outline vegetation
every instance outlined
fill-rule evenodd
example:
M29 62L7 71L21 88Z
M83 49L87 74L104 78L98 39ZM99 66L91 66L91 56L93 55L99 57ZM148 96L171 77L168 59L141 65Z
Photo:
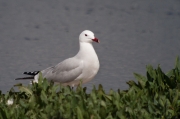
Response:
M90 94L86 93L86 88L82 88L80 84L75 90L70 87L65 87L58 85L54 85L54 82L49 82L45 79L39 78L39 83L32 83L32 85L24 86L20 83L15 86L19 88L19 92L15 92L13 87L9 92L5 94L0 93L0 118L3 119L68 119L175 119L180 118L180 63L179 58L177 58L175 68L171 70L167 73L163 73L160 67L158 65L157 69L153 69L153 67L149 65L147 67L147 73L145 77L139 74L134 74L137 80L137 84L135 81L130 81L126 83L130 86L128 90L120 90L116 91L110 90L109 93L106 93L100 84L98 88L94 87Z

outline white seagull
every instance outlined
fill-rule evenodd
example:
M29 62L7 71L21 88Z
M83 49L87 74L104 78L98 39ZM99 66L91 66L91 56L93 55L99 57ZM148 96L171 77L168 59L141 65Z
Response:
M92 42L96 42L99 43L99 41L94 35L94 33L88 30L85 30L79 35L79 39L80 47L79 51L74 57L70 58L67 59L54 66L46 68L46 69L40 71L28 72L24 72L24 74L29 75L31 75L31 77L17 78L16 80L30 79L34 79L33 82L38 82L39 74L39 72L41 72L43 77L50 81L51 80L55 82L60 83L64 85L68 85L73 86L78 85L82 80L82 83L85 83L93 79L97 73L99 69L100 65L99 62L98 57L93 47Z

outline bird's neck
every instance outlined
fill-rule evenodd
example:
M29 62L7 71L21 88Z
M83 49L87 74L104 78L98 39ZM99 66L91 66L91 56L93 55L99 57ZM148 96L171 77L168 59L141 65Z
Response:
M96 53L92 45L92 43L90 43L80 42L80 48L78 54L76 56L79 58L85 58L90 56L95 57L97 57Z

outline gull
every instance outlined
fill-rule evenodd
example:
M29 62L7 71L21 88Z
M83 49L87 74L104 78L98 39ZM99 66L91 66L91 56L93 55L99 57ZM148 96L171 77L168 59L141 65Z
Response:
M31 75L31 77L18 78L14 80L33 79L34 79L33 82L37 82L38 84L38 79L41 71L43 77L50 81L51 80L55 82L60 83L64 85L75 86L79 84L82 80L82 83L84 83L88 82L94 78L98 71L100 66L99 62L98 57L93 47L92 43L95 42L99 43L99 40L95 37L93 32L89 30L84 30L79 36L79 40L80 48L78 52L74 57L66 59L63 61L54 66L52 66L40 71L28 72L24 72L24 74L29 75Z

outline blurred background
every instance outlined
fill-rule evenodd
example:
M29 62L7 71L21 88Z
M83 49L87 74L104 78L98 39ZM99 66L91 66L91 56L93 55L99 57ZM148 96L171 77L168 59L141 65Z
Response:
M66 0L56 0L52 1L48 0L18 0L14 1L8 0L0 0L0 89L4 92L8 91L12 86L18 83L28 84L30 81L16 81L13 79L24 76L21 74L25 71L41 70L50 66L54 65L67 58L74 56L79 51L79 43L78 41L79 35L82 31L87 29L93 31L95 35L101 42L100 44L93 44L99 58L101 67L96 77L86 85L90 91L94 85L102 84L107 92L110 88L115 90L119 89L123 90L128 88L127 81L131 80L135 80L133 73L134 72L144 75L146 74L146 65L150 64L157 68L159 63L165 73L166 72L174 67L175 57L180 55L180 0L165 0L161 1L153 0L146 1L142 0L130 0L126 1L120 0L115 0L111 1L107 0L102 1L82 0L76 0L76 2L70 2Z

